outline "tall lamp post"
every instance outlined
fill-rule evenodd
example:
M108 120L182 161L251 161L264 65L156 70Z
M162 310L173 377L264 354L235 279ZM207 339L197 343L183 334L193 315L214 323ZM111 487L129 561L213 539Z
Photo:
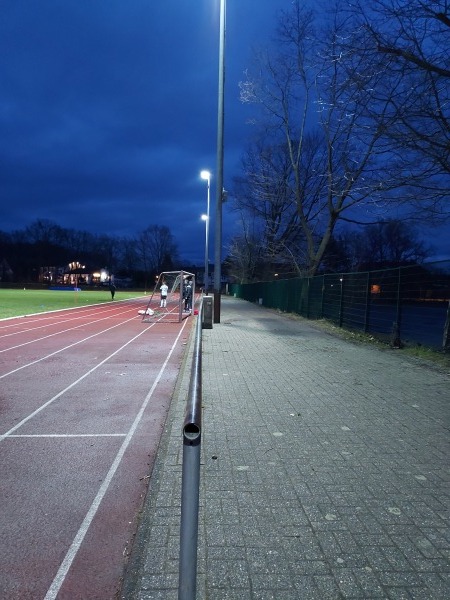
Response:
M204 291L206 295L208 294L209 276L209 232L210 210L210 183L211 175L209 171L203 170L200 174L201 178L207 181L207 211L206 215L202 215L202 219L205 220L205 260L204 283Z
M220 28L219 51L219 70L218 93L218 119L217 142L217 162L216 185L215 239L214 280L214 323L220 323L221 307L221 265L222 243L222 213L223 191L223 169L224 137L224 94L225 72L225 32L226 0L220 0Z

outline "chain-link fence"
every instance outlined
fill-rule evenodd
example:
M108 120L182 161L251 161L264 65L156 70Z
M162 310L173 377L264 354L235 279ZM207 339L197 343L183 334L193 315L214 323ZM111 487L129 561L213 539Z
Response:
M450 351L450 333L449 329L450 313L450 260L424 264L366 272L331 274L309 277L243 284L230 284L229 289L231 294L243 299L286 312L296 313L310 319L326 319L346 328L359 330L389 341L395 346L406 344L418 344L438 350Z

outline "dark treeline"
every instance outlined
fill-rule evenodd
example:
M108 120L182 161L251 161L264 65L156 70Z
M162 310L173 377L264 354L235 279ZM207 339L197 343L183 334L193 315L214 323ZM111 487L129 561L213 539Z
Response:
M432 257L434 248L422 239L417 229L412 224L392 219L357 229L348 229L329 240L317 274L328 273L357 272L419 264ZM236 236L230 245L228 257L226 261L226 269L233 282L244 283L270 280L280 278L298 277L299 273L285 257L276 253L269 259L264 237L254 235Z
M403 248L404 230L397 221L419 227L424 238L424 227L449 222L450 142L450 68L448 46L450 15L448 2L412 0L340 0L312 3L294 0L280 15L272 44L257 53L240 84L240 99L249 107L251 134L231 196L241 223L241 231L233 240L229 254L241 281L255 281L264 265L273 275L273 269L309 276L335 269L361 269L363 262L372 268L385 264L403 264L414 260L414 254ZM391 227L384 223L390 219L398 219Z
M181 262L171 232L167 227L151 226L137 234L134 239L63 228L49 220L37 220L25 229L8 233L0 231L0 283L46 283L41 275L51 268L61 269L68 273L75 262L84 266L83 271L91 273L103 268L116 279L128 280L129 284L138 287L147 287L161 271L184 269L193 271L194 267ZM423 242L414 227L402 221L389 220L365 228L361 231L349 231L331 239L323 259L321 272L348 272L421 263L432 255L431 248ZM231 281L245 282L271 279L276 276L290 277L299 275L290 264L276 259L268 261L260 240L255 236L244 239L237 236L228 247L228 255L223 266Z
M170 230L163 226L153 225L142 231L134 238L116 237L104 234L94 234L84 231L63 228L50 220L37 220L24 229L11 232L0 232L0 282L38 282L43 271L49 268L55 268L68 270L71 263L77 263L84 266L86 271L105 269L116 277L127 279L135 286L145 286L161 271L181 268L177 247Z

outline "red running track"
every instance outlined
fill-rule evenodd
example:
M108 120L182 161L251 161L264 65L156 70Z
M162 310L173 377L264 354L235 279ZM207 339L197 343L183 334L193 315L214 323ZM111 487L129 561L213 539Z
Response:
M186 318L182 323L144 322L138 312L148 305L142 298L0 321L0 598L7 600L108 600L116 597L134 534L182 359L192 320Z

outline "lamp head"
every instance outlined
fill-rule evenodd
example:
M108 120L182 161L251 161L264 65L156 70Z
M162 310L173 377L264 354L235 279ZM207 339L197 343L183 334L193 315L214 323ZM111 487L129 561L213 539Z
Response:
M209 182L211 177L211 173L210 172L206 170L202 170L200 174L200 177L203 179L208 181Z

